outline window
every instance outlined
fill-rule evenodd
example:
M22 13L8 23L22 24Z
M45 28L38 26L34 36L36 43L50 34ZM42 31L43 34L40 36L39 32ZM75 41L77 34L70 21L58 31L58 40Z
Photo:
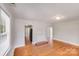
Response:
M1 9L0 10L0 55L4 55L6 51L10 48L10 19L6 13Z
M4 14L3 10L0 9L0 42L3 42L1 41L7 38L7 37L6 24L6 19L4 18L5 14Z
M0 34L1 34L5 32L6 32L5 24L5 20L4 20L0 18Z

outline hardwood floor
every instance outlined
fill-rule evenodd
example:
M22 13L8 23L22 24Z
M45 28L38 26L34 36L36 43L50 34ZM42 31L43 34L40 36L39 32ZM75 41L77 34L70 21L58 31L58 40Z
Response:
M17 48L14 50L14 56L79 56L79 47L77 46L72 45L59 41L55 40L54 39L53 44L49 45L51 44L45 44L36 46L29 44L29 45Z

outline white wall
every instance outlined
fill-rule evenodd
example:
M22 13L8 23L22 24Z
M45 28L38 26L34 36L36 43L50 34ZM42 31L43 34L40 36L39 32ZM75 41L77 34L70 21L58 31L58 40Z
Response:
M47 33L49 25L50 27L49 23L47 23L39 21L26 20L22 19L16 19L15 22L15 47L21 46L25 44L25 43L24 39L25 41L24 36L24 27L27 23L28 24L33 26L33 43L34 43L42 41L46 41L48 38L48 34Z
M64 21L55 23L54 26L54 38L59 39L66 42L72 43L79 44L79 20L69 20L71 21L67 20L69 21Z

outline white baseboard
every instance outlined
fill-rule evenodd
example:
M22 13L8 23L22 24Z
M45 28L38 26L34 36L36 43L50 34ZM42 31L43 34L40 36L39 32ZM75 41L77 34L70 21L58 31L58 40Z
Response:
M74 43L67 41L62 40L60 39L54 38L54 40L56 40L67 43L75 46L79 46L79 44Z

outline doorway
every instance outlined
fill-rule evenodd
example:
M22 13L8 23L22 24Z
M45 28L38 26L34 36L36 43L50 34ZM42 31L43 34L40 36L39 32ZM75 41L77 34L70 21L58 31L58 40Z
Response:
M32 40L33 32L32 25L25 25L25 45L30 44L32 44Z

